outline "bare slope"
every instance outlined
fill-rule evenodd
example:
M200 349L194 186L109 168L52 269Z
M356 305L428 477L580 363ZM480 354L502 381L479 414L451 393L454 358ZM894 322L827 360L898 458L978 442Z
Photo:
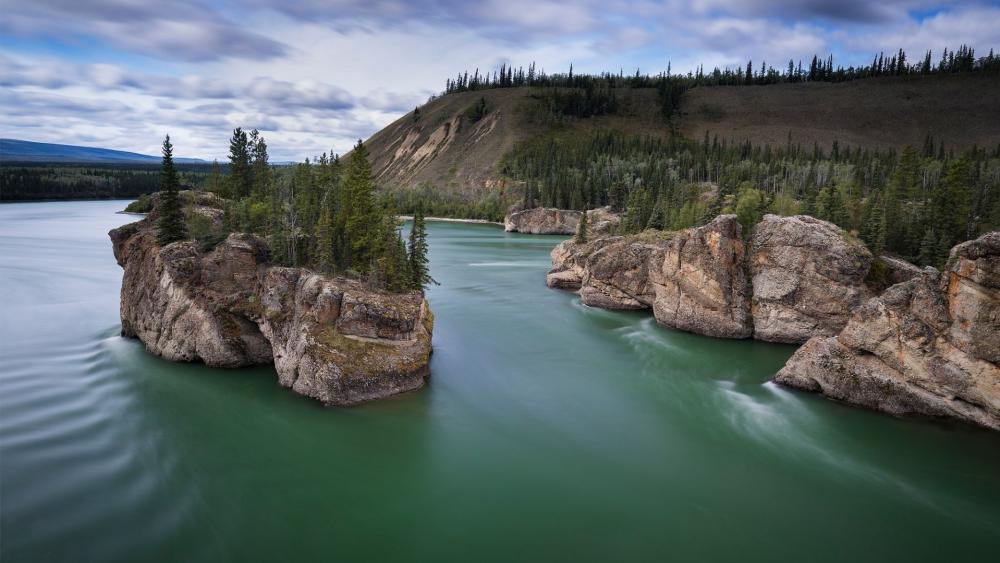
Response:
M699 141L706 133L733 141L750 140L756 144L786 144L790 132L794 143L809 147L815 142L828 148L835 139L842 145L889 148L910 145L921 146L928 132L951 148L994 147L1000 142L1000 77L966 74L940 76L872 79L837 84L821 83L734 87L703 87L690 90L682 100L678 124L680 132ZM378 183L391 188L409 188L426 182L439 190L474 196L485 188L506 189L507 181L499 172L500 160L520 141L558 128L585 131L616 130L628 133L667 135L667 127L660 116L658 98L655 89L618 89L619 114L585 119L556 120L549 114L537 88L515 88L449 94L421 106L417 119L411 111L367 140ZM487 114L476 121L473 108L482 96L487 102Z
M658 114L656 91L652 90L619 90L620 109L617 115L571 120L557 120L550 116L535 88L515 88L456 93L440 97L420 107L418 119L410 112L366 140L378 183L388 187L411 187L427 182L439 189L469 193L484 187L505 187L506 181L499 172L498 166L503 156L514 148L515 142L559 128L578 129L582 131L598 129L614 129L626 132L665 135L668 129ZM485 98L487 111L484 117L475 120L474 109L480 98Z
M819 83L737 87L704 87L690 90L682 100L680 130L687 136L700 140L706 131L723 139L742 141L749 139L756 144L786 144L790 133L793 143L809 146L815 143L828 148L835 139L842 146L846 145L873 148L901 147L907 145L922 146L927 133L950 148L995 147L1000 141L1000 77L971 74L903 78L891 77L840 83Z

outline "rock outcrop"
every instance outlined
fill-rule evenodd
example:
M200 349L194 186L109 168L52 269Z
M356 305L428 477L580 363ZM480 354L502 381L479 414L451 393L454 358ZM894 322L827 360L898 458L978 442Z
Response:
M753 286L752 311L755 339L775 342L798 343L818 335L833 336L845 326L853 309L862 304L870 295L864 281L872 262L872 255L861 242L853 240L834 224L807 216L781 217L767 214L754 228L750 240L748 264Z
M237 367L274 362L281 384L296 392L333 405L349 405L422 387L428 370L433 322L428 306L420 293L392 294L369 290L351 280L321 276L304 269L269 266L266 245L252 235L232 234L210 251L203 251L195 241L176 242L161 248L156 244L152 217L110 231L115 257L124 270L121 297L122 335L139 338L150 352L173 361L201 361L210 366Z
M582 212L552 208L533 208L521 210L511 210L505 218L505 231L532 234L556 234L567 235L576 233ZM608 207L588 210L589 233L600 234L609 233L620 221L620 217L609 209Z
M579 291L584 304L611 309L652 309L659 324L711 336L798 343L818 335L835 335L847 322L851 311L872 294L864 281L873 259L862 243L855 241L833 224L806 216L782 217L769 215L753 229L748 250L744 246L740 225L734 215L723 215L704 226L671 233L653 231L626 237L598 237L583 245L564 240L551 252L553 267L546 278L549 287Z
M583 245L565 240L552 251L553 267L547 278L548 286L565 289L579 289L582 301L587 305L611 309L652 309L656 320L664 326L717 337L744 338L752 334L746 278L742 265L744 250L739 224L734 215L724 215L704 226L673 233L650 232L630 237L601 237Z
M894 414L918 414L955 418L1000 431L1000 258L1000 231L954 247L944 273L929 267L915 277L891 287L856 310L845 328L835 337L818 336L810 340L797 351L775 378L778 383L823 394L834 399Z

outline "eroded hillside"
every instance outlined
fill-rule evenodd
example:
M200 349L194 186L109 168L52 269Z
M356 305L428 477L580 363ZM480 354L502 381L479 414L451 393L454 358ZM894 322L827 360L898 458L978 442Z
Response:
M453 191L471 195L481 188L505 188L507 182L499 170L500 161L519 141L560 128L580 131L612 129L645 134L667 135L668 129L658 112L657 95L654 89L635 90L621 89L617 91L619 106L615 114L582 119L558 118L550 113L540 88L512 88L457 93L440 97L420 107L418 113L410 112L372 136L366 143L377 179L382 185L393 188L405 188L427 183L440 190ZM485 109L478 110L482 103L485 99Z
M1000 141L1000 76L958 74L935 76L888 77L841 83L782 84L762 86L715 86L690 89L682 98L676 126L683 135L700 140L706 134L731 141L750 141L756 144L786 145L791 135L792 142L810 148L815 142L828 149L836 139L841 147L900 148L906 145L920 146L928 133L950 148L995 147ZM511 185L500 169L501 160L520 142L559 129L582 133L598 130L612 130L641 135L666 136L669 129L660 112L660 103L655 89L616 89L618 107L614 114L587 118L556 118L550 112L542 89L525 87L462 92L441 96L389 125L366 141L378 181L388 188L411 188L425 183L437 191L473 197L484 190L499 189L502 194ZM483 99L486 108L477 110Z

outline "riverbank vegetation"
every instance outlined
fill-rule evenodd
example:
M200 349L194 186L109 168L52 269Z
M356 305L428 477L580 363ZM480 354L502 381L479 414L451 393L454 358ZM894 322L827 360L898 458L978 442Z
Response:
M774 147L737 144L706 138L700 143L678 137L658 138L603 132L587 136L555 134L521 143L504 161L503 173L524 183L521 205L582 209L607 205L624 214L621 231L636 232L649 228L673 230L703 224L721 212L737 212L745 228L754 224L765 213L784 215L803 213L834 222L846 230L856 232L875 252L887 251L924 265L941 265L952 245L1000 227L1000 147L955 152L928 136L923 147L894 150L870 150L834 145L831 150L793 145Z

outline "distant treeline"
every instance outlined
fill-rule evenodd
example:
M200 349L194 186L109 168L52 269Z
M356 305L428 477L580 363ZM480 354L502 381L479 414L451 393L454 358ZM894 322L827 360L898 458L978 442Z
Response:
M160 164L84 164L4 163L0 168L0 201L53 200L76 199L125 199L155 192L159 189L160 177ZM181 185L200 188L204 186L212 173L213 164L176 164Z
M1000 227L1000 147L955 153L928 135L922 147L896 150L870 150L833 144L832 150L788 144L779 147L728 143L707 137L699 142L672 136L664 139L607 132L584 135L574 132L558 132L520 143L505 159L500 172L523 183L523 207L545 206L580 209L609 205L625 214L621 231L628 233L650 228L672 230L703 224L722 212L736 212L748 228L765 213L788 215L802 213L829 220L859 235L875 252L887 251L924 265L941 265L952 245Z
M464 72L446 81L444 94L499 88L535 87L580 88L610 87L647 88L658 87L666 80L685 86L742 85L761 85L781 83L816 82L840 82L884 76L924 75L969 72L1000 73L1000 57L991 50L986 56L976 57L974 48L963 45L956 50L944 49L936 62L930 49L920 59L912 60L902 48L890 55L878 53L869 65L835 67L832 54L823 59L815 55L804 67L803 61L788 60L787 64L776 68L763 61L758 65L749 60L745 66L705 71L703 66L686 74L672 74L669 63L667 70L656 75L643 74L637 69L634 74L604 72L597 75L575 74L571 65L568 73L550 74L537 70L534 62L526 68L503 65L492 73Z
M551 113L579 117L613 113L616 106L613 88L657 88L663 116L669 119L678 106L680 97L686 89L697 86L730 86L814 82L843 82L883 76L915 76L960 73L981 73L1000 74L1000 56L991 51L985 56L977 57L973 48L963 45L955 50L944 49L937 60L929 49L920 59L912 60L902 48L890 55L878 53L869 65L853 66L835 66L832 54L823 59L815 55L808 63L792 60L777 68L763 61L758 65L749 60L745 66L721 69L717 67L707 72L702 65L686 74L672 74L669 63L666 71L655 75L643 74L637 69L634 74L604 72L596 75L574 73L572 65L567 73L548 74L537 69L534 62L526 68L503 65L492 73L464 72L446 81L444 94L500 88L535 87L551 90L549 102ZM557 89L572 89L561 92Z

